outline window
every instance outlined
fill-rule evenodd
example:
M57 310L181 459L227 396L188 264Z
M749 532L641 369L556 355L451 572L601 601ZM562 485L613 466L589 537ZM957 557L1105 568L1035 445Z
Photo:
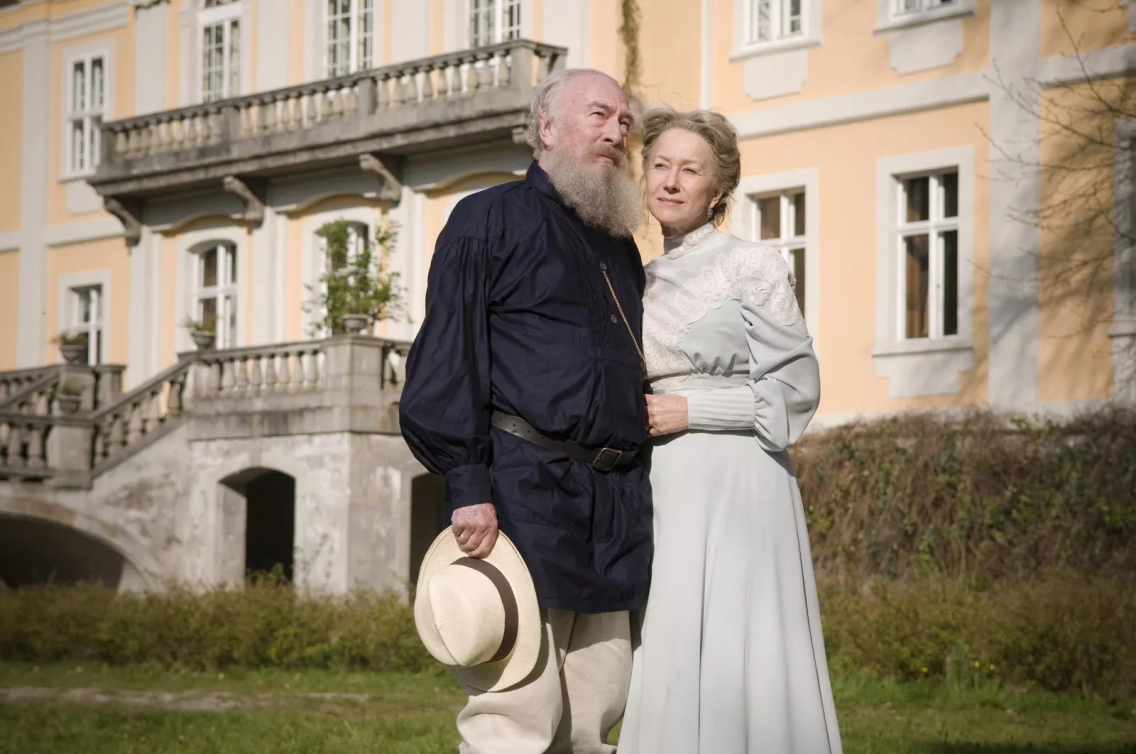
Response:
M490 45L521 37L521 0L469 0L470 16L469 38L471 47L478 47Z
M68 137L67 144L67 163L70 174L79 175L90 173L97 167L99 155L99 127L102 120L105 101L106 75L105 58L101 55L93 55L74 60L70 66L69 101L67 120Z
M216 347L221 348L230 348L237 345L237 288L238 252L236 246L227 242L206 245L196 253L195 293L194 298L195 318L207 328L216 331Z
M318 289L321 296L326 295L327 291L326 282L323 275L327 273L333 273L343 269L357 259L357 255L361 252L367 239L373 240L374 236L369 226L361 222L350 222L347 226L347 244L345 256L339 256L329 255L327 251L327 239L320 233L315 234L320 268ZM329 337L332 333L321 329L317 334L323 337ZM321 309L318 313L321 320L327 312Z
M806 280L806 195L803 189L754 198L757 213L756 224L759 240L779 250L794 275L797 302L801 312L806 312L805 300Z
M327 20L327 76L332 77L342 76L372 67L374 59L374 0L326 0Z
M93 366L101 364L103 359L104 326L103 321L103 290L100 284L70 288L70 315L69 332L76 335L85 333L88 337L88 346L87 363Z
M898 16L924 12L943 7L950 7L957 4L959 0L892 0L893 4L893 13Z
M899 218L896 250L899 255L899 269L900 340L935 339L959 334L959 207L958 171L950 171L897 179Z
M746 6L746 44L756 44L802 36L804 32L803 0L748 0Z
M234 0L204 0L200 17L202 46L201 50L202 70L201 97L203 101L210 102L238 95L241 91L241 3Z

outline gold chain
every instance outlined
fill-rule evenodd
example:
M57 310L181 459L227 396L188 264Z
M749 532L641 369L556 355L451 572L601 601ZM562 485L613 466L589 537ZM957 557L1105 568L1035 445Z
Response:
M601 271L620 315L622 319L640 358L643 371L646 375L646 367L644 354L624 312L607 272L605 267L601 265Z

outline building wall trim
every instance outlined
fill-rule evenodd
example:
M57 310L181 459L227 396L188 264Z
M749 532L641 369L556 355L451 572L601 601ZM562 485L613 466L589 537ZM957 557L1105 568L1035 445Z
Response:
M46 228L44 238L46 247L55 247L119 237L124 236L122 224L113 216L105 216L95 219L81 222L53 225Z
M730 118L741 138L753 138L813 128L819 128L983 101L989 99L991 86L984 73L977 72L951 76L933 80L773 107L734 114Z

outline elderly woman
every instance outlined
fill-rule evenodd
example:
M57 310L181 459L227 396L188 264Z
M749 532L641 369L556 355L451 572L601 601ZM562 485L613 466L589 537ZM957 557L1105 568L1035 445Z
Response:
M837 754L841 749L828 674L807 532L800 494L786 449L801 436L819 403L819 367L795 297L791 272L777 250L718 231L741 173L736 134L724 117L705 111L683 113L662 109L649 112L642 123L645 190L648 208L662 226L665 253L647 265L643 341L651 394L647 399L651 435L656 438L651 464L655 546L650 597L644 613L619 751L623 754L737 754L748 752L787 754Z

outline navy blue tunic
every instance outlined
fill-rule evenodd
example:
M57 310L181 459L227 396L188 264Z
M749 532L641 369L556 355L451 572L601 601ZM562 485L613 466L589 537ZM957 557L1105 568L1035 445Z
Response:
M605 473L491 427L492 409L518 415L547 435L595 447L632 448L644 443L646 418L640 358L606 286L601 268L605 267L636 336L640 337L645 276L635 243L588 227L561 202L546 173L534 162L525 179L484 190L459 201L438 240L428 278L425 319L409 354L400 411L401 430L413 454L432 472L445 475L447 514L459 507L492 501L496 507L500 529L514 541L531 571L542 607L594 613L640 608L645 603L652 554L650 486L643 458Z

